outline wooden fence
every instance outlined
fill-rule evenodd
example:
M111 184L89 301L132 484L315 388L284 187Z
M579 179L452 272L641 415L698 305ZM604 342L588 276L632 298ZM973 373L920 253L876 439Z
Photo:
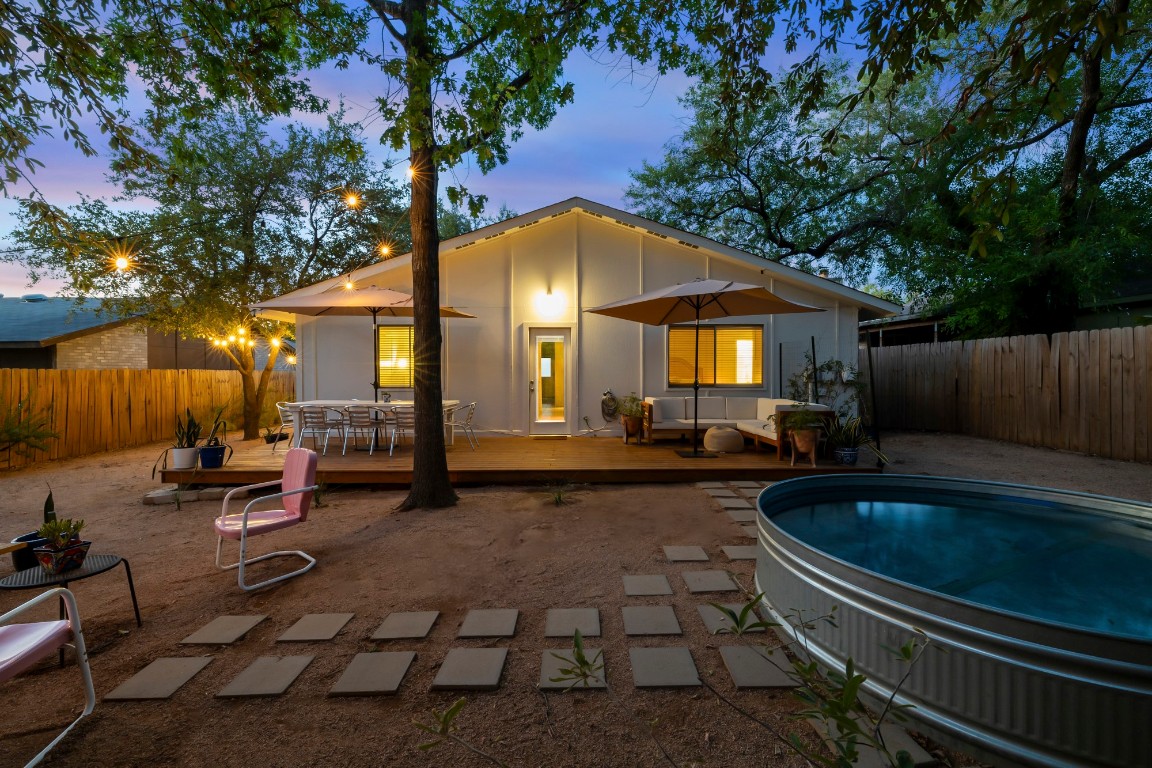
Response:
M191 370L117 370L0 369L0 407L9 410L21 402L23 416L44 411L57 438L48 441L49 449L24 456L12 450L0 454L0 467L18 467L44 460L73 457L173 439L177 414L183 416L187 407L198 420L210 423L217 408L223 408L230 427L240 422L242 395L241 377L237 371ZM294 400L294 373L274 371L265 402L265 413L274 414L276 400Z
M1152 452L1152 327L1132 327L1056 334L1050 338L1040 335L871 349L877 400L876 417L880 428L954 432L1117 459L1149 462ZM868 349L861 349L860 370L868 377Z

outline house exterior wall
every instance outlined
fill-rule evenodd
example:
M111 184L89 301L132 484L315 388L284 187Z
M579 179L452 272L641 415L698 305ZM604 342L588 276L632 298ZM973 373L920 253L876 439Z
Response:
M139 328L123 325L56 344L56 369L148 369L148 349L147 336Z
M666 238L593 213L580 210L559 214L441 255L442 303L475 315L476 319L442 319L444 398L478 402L475 424L487 433L531 434L533 360L528 342L533 329L552 329L570 335L570 371L566 434L603 426L600 399L609 388L619 399L633 391L642 396L692 395L692 388L670 388L667 383L667 329L589 313L582 310L661 287L705 276L761 284L786 299L827 309L821 313L733 318L719 322L763 326L763 387L701 389L701 395L781 396L780 344L792 350L785 364L792 367L815 338L818 359L856 360L858 307L801 284L763 276L758 265ZM372 399L373 332L368 317L319 318L298 317L298 396L302 399ZM411 272L406 262L383 263L370 279L370 284L411 292ZM562 304L558 312L549 316L539 301L549 290ZM411 398L411 391L392 390L393 399ZM410 320L388 318L383 323L407 324Z

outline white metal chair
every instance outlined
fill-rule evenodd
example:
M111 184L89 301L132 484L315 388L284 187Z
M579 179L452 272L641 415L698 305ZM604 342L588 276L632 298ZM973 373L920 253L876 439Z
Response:
M476 402L472 402L466 405L459 406L447 414L446 425L455 428L461 429L464 433L469 443L470 449L475 450L478 445L478 440L475 435L472 423L477 404ZM462 411L467 411L463 420L458 419L458 414Z
M292 448L287 452L282 479L235 488L228 492L224 498L221 516L215 520L214 528L218 538L216 565L223 570L238 569L237 582L241 589L250 591L303 574L316 565L316 559L301 551L276 551L249 559L247 551L249 537L269 533L306 522L313 494L318 488L315 482L317 459L316 452L303 448ZM252 584L245 584L246 565L281 556L298 556L308 562L305 566L289 573ZM239 492L281 485L281 492L256 498L249 502L240 513L228 514L231 498ZM239 562L227 565L220 563L224 538L240 541ZM283 509L258 509L253 508L282 499Z
M402 439L406 433L415 433L415 412L413 407L394 407L391 409L392 417L392 423L391 438L389 454L391 456L396 445L398 436Z
M7 681L27 670L40 661L54 656L63 648L70 645L74 647L85 690L86 702L81 714L27 764L26 768L38 765L78 722L94 710L96 699L76 601L72 592L64 588L56 588L45 592L0 616L0 651L0 683ZM51 621L7 624L16 616L52 598L62 599L68 618Z
M343 438L343 429L344 413L320 406L303 406L300 411L301 416L300 437L301 442L304 437L311 436L315 446L320 435L323 434L324 440L322 454L326 455L329 437L334 433Z
M272 451L275 452L278 445L287 428L293 423L292 411L288 408L288 404L285 400L276 403L280 424L275 436L275 438L272 442Z
M343 428L344 435L342 455L346 455L349 437L353 436L353 448L359 444L357 435L363 434L369 439L369 455L373 454L376 446L378 430L382 428L386 430L386 421L380 417L382 410L369 405L344 406L343 411L344 415Z

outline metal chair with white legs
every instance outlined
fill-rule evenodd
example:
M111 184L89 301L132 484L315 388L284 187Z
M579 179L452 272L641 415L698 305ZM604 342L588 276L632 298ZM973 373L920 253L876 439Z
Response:
M391 438L389 454L391 456L396 445L398 436L402 439L406 433L412 433L414 436L415 428L415 412L413 408L409 407L394 407L391 409L392 417L392 423Z
M54 656L66 646L74 647L85 690L85 705L79 716L33 758L25 767L37 766L81 719L93 712L96 702L95 693L77 605L72 592L64 588L55 588L45 592L0 616L0 681L0 683L10 680L33 666L40 661ZM52 598L58 598L63 602L66 618L50 621L6 624L21 613Z
M280 424L272 442L272 451L275 452L278 445L287 428L293 423L292 411L287 407L288 403L284 401L276 403Z
M456 408L446 415L446 426L461 429L464 433L472 450L475 450L478 445L478 440L475 435L472 423L477 404L475 401L470 403ZM464 419L460 420L457 416L462 411L466 411Z
M342 438L344 413L320 406L305 406L300 409L301 418L300 441L310 435L315 446L319 436L323 433L324 440L322 452L325 456L329 437L334 433Z
M346 455L349 437L353 436L353 448L359 444L356 435L365 435L369 442L369 455L373 454L376 446L378 430L386 427L384 421L377 415L381 410L368 405L352 405L343 407L344 416L343 429L344 435L342 455Z
M319 488L316 482L317 454L304 448L291 448L286 455L282 479L235 488L224 496L221 516L215 520L214 529L218 537L216 564L222 570L238 569L237 582L242 590L251 591L303 574L316 565L316 559L302 551L276 551L252 558L248 558L248 541L250 537L270 533L306 522L314 492ZM246 567L254 563L281 556L298 556L306 561L306 565L289 573L251 584L245 582ZM233 496L239 493L277 485L281 486L281 492L255 498L246 505L241 513L229 513L229 506ZM220 561L224 538L238 541L240 546L239 562L225 565ZM255 509L281 499L283 508Z

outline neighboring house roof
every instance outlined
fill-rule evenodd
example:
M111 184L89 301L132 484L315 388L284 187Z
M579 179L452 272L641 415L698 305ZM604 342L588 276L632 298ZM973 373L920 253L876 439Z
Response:
M48 297L34 294L27 298L0 298L0 348L41 348L55 345L65 341L123 325L127 320L111 318L99 312L101 302L97 299L79 299Z
M758 270L766 276L809 289L858 306L861 319L874 319L900 313L901 306L834 281L774 262L701 236L685 232L606 205L575 197L441 242L440 247L441 257L479 242L499 237L517 230L530 227L548 219L583 212L623 227L646 232L656 237L676 242L685 247L706 250L716 255ZM410 268L411 253L356 270L356 280L404 267ZM300 289L287 295L316 293L335 286L346 278L341 276Z

